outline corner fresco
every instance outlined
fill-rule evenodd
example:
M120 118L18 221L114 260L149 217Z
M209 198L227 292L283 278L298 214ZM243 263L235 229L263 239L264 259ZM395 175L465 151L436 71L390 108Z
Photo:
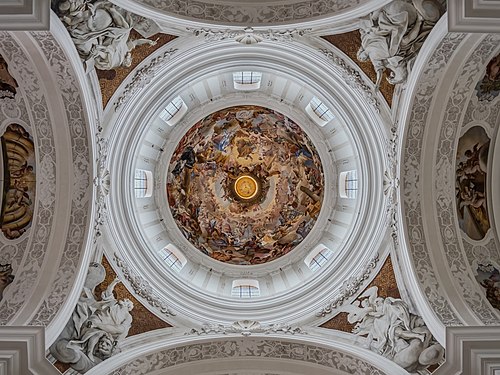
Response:
M4 99L9 98L13 99L16 95L18 86L17 82L10 73L8 69L8 65L2 55L0 55L0 99Z
M478 265L476 279L481 286L483 287L486 294L486 298L494 308L500 310L500 272L497 268L490 264L486 265Z
M1 154L2 162L0 165L4 172L0 174L3 179L3 186L1 198L1 205L0 222L2 233L6 238L11 240L20 237L31 225L33 214L36 182L35 173L35 156L33 140L31 136L21 125L15 124L10 124L1 138Z
M471 127L459 140L456 159L456 202L458 215L459 225L462 231L469 237L474 240L482 240L490 227L490 223L487 210L487 195L486 188L488 155L490 140L483 128L479 126Z
M298 125L280 113L259 106L239 106L218 111L206 117L193 126L180 141L170 161L167 188L168 203L174 219L184 236L198 249L214 259L232 264L245 265L266 263L287 254L307 236L314 224L320 211L323 197L323 171L319 156L311 141Z
M500 53L489 62L486 68L486 72L483 78L476 86L476 92L477 96L480 101L491 101L495 99L500 93Z

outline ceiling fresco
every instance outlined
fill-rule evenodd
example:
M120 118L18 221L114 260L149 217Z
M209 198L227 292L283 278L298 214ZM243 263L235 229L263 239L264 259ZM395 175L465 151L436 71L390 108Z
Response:
M224 109L207 116L193 126L180 141L170 161L167 188L169 206L175 221L185 237L198 249L214 259L232 264L245 265L266 263L287 254L306 237L316 222L322 203L324 187L323 171L319 155L311 141L296 123L278 112L258 106L239 106Z

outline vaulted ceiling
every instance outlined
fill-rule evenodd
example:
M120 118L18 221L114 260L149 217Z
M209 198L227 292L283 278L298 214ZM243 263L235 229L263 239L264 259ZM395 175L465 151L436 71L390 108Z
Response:
M118 5L124 21L142 25L126 34L129 43L115 44L131 50L129 67L114 55L84 53L86 43L96 43L88 29L80 45L71 22L63 17L64 1L32 3L28 0L11 8L0 5L0 125L3 155L2 231L0 257L3 297L0 301L0 368L8 374L330 374L416 374L416 366L404 365L397 355L377 352L355 325L355 310L375 301L403 306L410 319L424 319L407 334L425 333L427 348L447 351L437 364L418 362L421 373L493 374L500 369L500 265L497 134L500 122L500 36L493 27L498 4L452 2L405 66L409 76L394 85L388 68L379 87L372 61L359 61L356 53L369 44L360 25L368 15L392 1L324 1L184 2L149 0L114 0L104 10ZM219 214L200 227L199 220L212 199L230 216L245 218L245 211L264 212L273 198L283 205L272 218L283 227L253 236L259 225L226 226L230 220ZM229 199L221 170L232 178L247 174L258 181L263 194L258 202L243 203ZM263 131L263 112L290 130L299 125L301 132ZM105 349L88 341L95 334L109 335L114 354L104 355ZM237 80L237 72L255 72L260 79L245 86ZM255 135L278 142L273 151L258 148ZM117 334L95 326L112 316ZM389 314L389 306L366 326L379 325ZM119 310L129 299L134 307L117 322ZM193 125L213 120L201 133L193 137ZM237 133L230 156L223 140ZM430 10L435 3L415 0L411 3ZM319 101L329 116L311 109ZM394 335L392 339L409 344L411 338ZM92 333L78 338L72 327ZM110 294L105 291L115 279L120 282ZM268 252L273 256L271 261L258 261ZM76 357L63 360L69 349ZM311 229L302 230L312 216ZM295 182L298 196L290 195ZM321 169L311 161L321 159ZM16 13L16 24L7 15Z

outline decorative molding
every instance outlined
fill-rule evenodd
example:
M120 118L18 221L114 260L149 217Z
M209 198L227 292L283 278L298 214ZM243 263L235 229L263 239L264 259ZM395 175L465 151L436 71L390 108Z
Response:
M109 193L110 185L110 173L106 166L108 154L108 141L102 137L102 127L98 126L96 137L96 151L97 155L96 162L96 177L94 177L93 182L96 189L96 199L95 201L96 211L93 230L94 230L94 245L97 240L102 234L101 229L107 219L107 212L106 197Z
M409 117L405 124L411 130L407 131L402 147L401 158L401 201L406 229L407 253L414 266L415 277L418 281L431 309L442 324L447 325L461 325L462 323L445 294L438 275L432 261L424 229L424 216L422 200L423 191L421 173L425 128L430 115L430 109L437 91L437 87L451 57L465 38L465 34L450 34L446 35L435 48L433 53L429 56L414 88L411 93L413 99L412 106L409 110Z
M260 322L252 320L241 320L235 322L229 326L225 326L221 324L204 324L201 328L197 329L194 328L184 334L187 335L198 335L239 333L243 336L249 336L253 333L276 334L289 334L293 335L298 334L307 334L302 328L289 325L284 323L280 323L262 326Z
M432 374L437 375L459 374L464 375L497 375L500 370L500 327L484 326L472 326L468 327L446 327L446 361Z
M45 357L45 338L44 327L37 327L31 326L27 327L11 326L2 326L0 329L0 373L3 375L17 375L21 374L42 375L60 375L60 373Z
M162 55L158 56L149 62L149 64L136 71L131 81L125 87L121 96L119 96L115 103L115 111L119 109L124 104L133 96L140 92L144 87L150 83L156 74L162 67L163 63L170 60L171 56L179 49L170 48L169 50L165 51Z
M166 316L173 316L177 315L173 313L165 301L159 297L157 295L152 287L147 280L145 280L142 276L138 275L115 253L114 256L114 260L116 264L120 269L124 277L132 287L136 295L137 295L146 300L148 304L159 311Z
M448 29L450 32L489 33L496 33L500 32L500 0L453 0L448 2Z
M313 29L298 29L276 30L269 30L265 31L261 30L255 30L250 27L240 30L232 30L228 29L224 30L211 29L207 28L195 29L188 29L188 31L192 31L195 36L204 36L206 41L218 41L232 39L239 43L248 45L258 43L264 40L279 42L289 42L297 37L301 37L310 32Z
M34 30L50 30L50 4L51 0L12 0L8 1L2 0L0 3L0 30L17 30L21 31Z
M282 361L299 361L335 369L334 373L347 373L361 375L372 375L395 374L393 366L386 372L380 369L389 366L385 362L377 368L373 365L374 361L371 355L368 360L360 354L346 353L345 348L341 349L333 348L315 344L307 344L279 339L256 337L223 338L164 349L138 356L117 368L113 369L110 375L137 375L148 374L182 364L186 365L193 362L236 358L240 360L245 358L260 359L278 359Z
M353 296L358 292L362 285L364 281L368 280L375 269L379 261L379 256L380 255L376 254L365 267L361 274L357 276L352 276L343 283L341 288L339 292L336 297L329 302L322 310L316 313L316 316L323 317L333 312L333 310L337 309L343 305L347 300L349 298Z
M398 151L397 153L398 142L397 123L391 129L391 137L387 143L387 165L384 174L384 193L386 197L386 216L387 224L391 230L391 234L395 246L399 246L398 232L399 228L397 216L399 203L397 197L400 184L398 173Z
M213 22L217 24L264 25L283 23L295 23L312 19L320 18L350 11L360 8L366 12L366 7L374 5L368 0L322 0L318 4L318 0L311 0L284 2L260 1L256 3L248 2L244 3L236 1L220 1L216 3L203 0L180 1L164 0L133 0L138 4L151 8L174 17L189 19L205 22Z
M342 76L347 83L361 94L368 103L374 107L377 113L380 113L380 103L376 96L375 92L370 88L364 80L358 71L358 70L348 65L346 61L340 57L335 55L332 51L325 49L320 49L321 54L322 53L338 67L339 67L342 73Z
M63 243L57 276L52 283L50 289L47 288L47 296L41 305L34 313L29 325L48 325L61 311L62 306L66 303L78 273L79 263L86 249L86 241L90 217L93 166L91 158L91 145L89 139L89 126L85 116L85 110L77 75L73 67L69 64L65 53L62 47L51 32L35 32L30 35L35 41L49 63L51 71L55 76L60 94L66 113L71 149L70 161L73 171L71 193L71 214L68 219L68 229ZM57 127L54 123L54 132Z
M475 96L466 95L462 93L473 91L479 79L484 76L484 68L493 57L497 55L500 38L499 34L488 34L474 48L475 53L471 53L464 61L460 69L460 74L450 86L450 90L447 98L440 98L440 124L426 124L427 127L438 125L438 131L434 137L439 147L435 150L432 181L434 193L433 200L435 204L434 211L436 216L435 225L442 244L442 249L450 274L454 281L456 290L460 293L461 297L478 319L485 325L498 325L500 321L497 310L493 308L487 300L484 292L478 288L477 282L470 272L469 262L461 245L462 232L456 228L459 221L457 212L455 196L455 171L454 166L457 156L457 148L446 146L455 144L468 124L463 122L464 115ZM489 120L493 125L497 123L497 117ZM481 104L480 111L488 112ZM497 103L491 105L497 108ZM427 141L423 138L422 143Z

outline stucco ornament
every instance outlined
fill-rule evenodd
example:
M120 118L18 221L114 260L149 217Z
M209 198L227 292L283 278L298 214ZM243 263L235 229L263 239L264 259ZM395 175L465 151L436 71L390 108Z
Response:
M194 328L184 334L189 335L228 334L233 333L240 334L243 336L249 336L253 333L274 334L289 334L293 335L298 334L307 334L302 328L284 323L278 323L270 325L262 325L260 322L252 320L241 320L233 323L229 326L225 326L221 324L204 324L198 329Z
M387 68L391 71L388 80L391 84L402 83L406 81L408 73L408 64L417 54L431 30L445 11L437 0L414 0L410 1L400 0L395 0L360 20L361 46L357 55L359 61L371 61L377 73L376 90L380 87L383 73Z
M127 335L132 323L130 312L133 308L133 304L129 299L117 300L113 294L113 289L120 281L116 278L102 294L100 301L96 300L94 293L94 288L103 281L105 276L104 268L99 263L91 263L81 297L71 317L56 342L50 348L51 354L58 360L64 363L69 363L74 370L85 373L99 363L116 353L120 343Z
M132 61L131 52L136 46L146 44L153 45L157 42L148 39L139 39L131 40L130 35L133 28L145 38L149 37L160 30L154 22L135 15L117 6L106 0L54 0L53 9L57 14L68 30L81 58L85 63L86 69L89 70L93 67L103 70L109 70L122 66L130 66Z
M412 374L418 374L425 373L427 367L441 362L444 354L444 349L434 338L422 318L409 312L408 305L403 300L390 297L385 298L377 296L378 288L374 286L365 291L360 297L361 301L357 301L352 305L342 307L341 311L348 312L348 320L351 324L356 323L353 333L360 336L366 337L366 346L371 350L393 361Z

